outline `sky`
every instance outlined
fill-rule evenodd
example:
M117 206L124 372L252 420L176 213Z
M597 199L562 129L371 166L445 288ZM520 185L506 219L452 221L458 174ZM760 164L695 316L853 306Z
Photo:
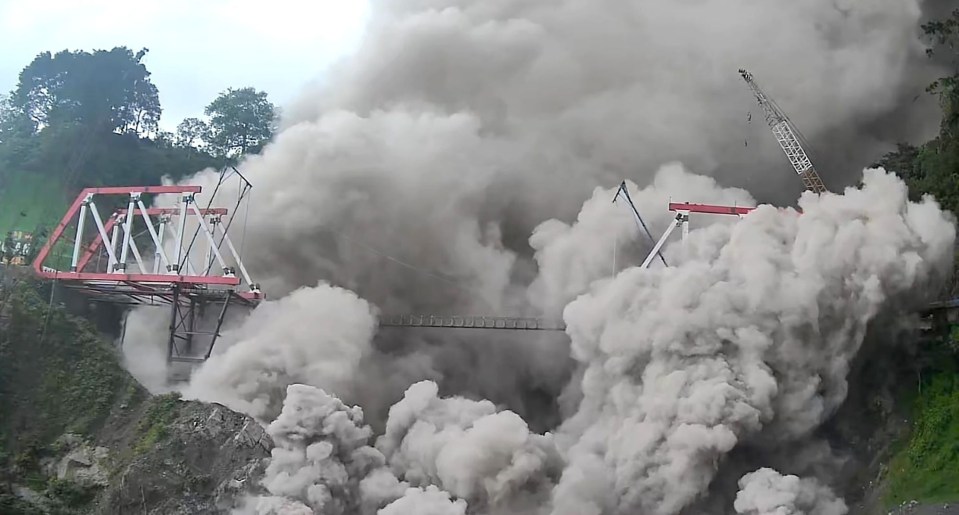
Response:
M282 107L309 83L322 79L324 69L356 47L370 10L366 0L270 0L268 7L260 0L0 0L0 92L7 93L15 87L20 70L42 51L109 49L116 46L150 49L144 61L159 91L162 108L161 128L172 131L184 117L202 115L202 108L228 87L253 87L267 92L271 100Z

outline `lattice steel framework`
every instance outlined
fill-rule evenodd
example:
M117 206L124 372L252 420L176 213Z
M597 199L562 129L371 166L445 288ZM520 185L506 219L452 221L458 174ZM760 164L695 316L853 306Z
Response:
M799 134L785 114L772 99L768 97L755 81L751 73L741 68L739 72L753 93L764 113L766 121L792 166L801 179L805 188L816 193L824 193L826 189L801 143Z
M198 208L196 198L202 189L198 186L149 186L141 187L89 188L81 192L39 253L33 265L37 274L81 290L97 300L130 305L167 305L170 309L168 361L200 363L210 357L229 307L237 305L253 307L264 298L257 284L253 282L228 234L227 209L218 207ZM564 321L529 317L434 315L386 315L379 318L380 327L467 329L491 329L521 331L565 331ZM744 216L756 208L670 202L669 209L677 215L640 267L647 268L656 257L673 231L681 225L686 240L690 213ZM176 194L179 204L174 208L147 208L141 197L145 194ZM71 248L68 271L47 265L53 249L62 242ZM123 196L125 208L116 209L104 222L96 200L111 196ZM187 242L188 217L195 226L194 237L202 233L207 244L204 249ZM152 244L152 253L145 253L135 235L140 225ZM102 268L93 264L93 257L106 254L107 264ZM76 227L72 240L67 234L70 227ZM87 231L87 221L92 221L95 231ZM205 313L212 309L216 317L206 317ZM153 255L152 263L145 260L143 255ZM645 226L633 205L638 222ZM194 255L203 251L202 262Z
M81 192L38 254L33 266L39 276L61 282L72 288L77 288L95 300L130 305L169 305L171 310L168 356L169 361L192 361L205 359L212 351L228 308L232 305L253 306L264 298L258 286L252 279L242 261L224 222L229 213L229 209L217 207L199 208L196 196L202 191L200 186L143 186L134 187L87 188ZM142 197L146 194L173 194L179 196L176 208L146 208ZM66 245L71 248L68 271L59 269L64 263L49 263L54 248ZM110 205L111 198L121 197L126 207L116 210L104 221L99 206ZM211 305L217 314L211 330L201 331L197 324ZM196 342L202 334L206 348L197 353ZM93 258L106 256L105 268L94 263ZM137 243L137 233L150 236L148 241ZM193 244L201 233L205 244ZM67 235L74 226L73 238Z

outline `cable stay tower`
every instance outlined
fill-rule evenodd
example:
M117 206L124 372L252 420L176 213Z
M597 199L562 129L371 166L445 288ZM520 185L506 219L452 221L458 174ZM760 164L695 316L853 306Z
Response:
M760 87L753 78L752 74L744 69L740 69L739 72L753 93L764 113L767 124L775 136L781 148L786 155L795 171L800 177L805 188L818 194L823 193L827 191L822 181L802 145L802 136L782 110Z

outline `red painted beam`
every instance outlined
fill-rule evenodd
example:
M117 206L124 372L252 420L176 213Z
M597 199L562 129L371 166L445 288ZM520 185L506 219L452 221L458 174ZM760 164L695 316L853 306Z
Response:
M254 292L241 292L237 293L238 296L248 301L257 301L264 300L265 298L264 294L260 292Z
M34 271L39 275L46 277L45 273L42 268L43 263L50 253L55 243L59 241L68 223L75 217L86 197L86 188L75 200L64 216L58 224L51 235L40 250L33 264Z
M755 207L725 206L703 204L681 203L671 203L669 205L669 211L686 211L692 213L717 214L728 215L745 215L755 209Z
M241 280L237 277L211 276L185 276L145 274L125 274L91 273L51 272L41 270L40 275L46 278L64 281L110 281L125 282L134 284L139 283L184 284L217 285L238 285Z
M112 187L86 188L81 192L80 197L84 198L89 194L111 195L137 193L158 194L183 193L198 193L202 191L201 186L126 186L122 187Z

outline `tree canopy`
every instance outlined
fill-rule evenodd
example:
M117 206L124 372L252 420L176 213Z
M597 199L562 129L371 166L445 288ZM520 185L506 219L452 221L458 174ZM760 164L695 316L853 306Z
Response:
M215 156L235 159L244 154L259 151L272 137L275 131L275 122L277 115L275 106L269 101L265 92L258 91L251 87L236 89L230 88L221 94L205 108L205 112L210 118L208 134L208 146Z
M951 74L940 78L928 86L927 91L939 94L943 109L943 130L952 133L959 131L959 9L955 9L947 19L930 21L922 25L923 34L930 40L931 46L925 51L930 57L938 55L944 57L948 62Z
M175 140L175 144L182 147L189 147L200 148L205 140L208 136L209 127L205 122L195 117L187 117L178 125Z
M918 198L925 194L931 194L947 209L959 215L959 8L946 19L931 21L922 25L922 29L930 45L926 52L930 57L937 56L948 63L947 75L932 82L926 90L939 96L942 109L942 119L940 133L937 138L919 146L900 143L897 150L885 155L877 164L900 175L908 183L913 198Z
M149 135L157 130L161 114L158 91L150 79L150 73L142 62L148 51L144 48L135 53L126 47L116 47L111 50L75 51L64 50L54 54L43 52L24 68L19 77L19 81L11 96L10 105L20 128L36 131L49 126L79 125L94 131L109 131Z
M55 225L70 199L81 187L115 185L159 185L164 175L176 179L221 162L201 150L173 146L173 138L158 130L161 111L158 92L143 61L148 51L133 52L123 46L111 50L42 52L22 69L16 88L8 95L0 95L0 203L11 209L0 209L0 233L14 229L42 233L37 227Z

